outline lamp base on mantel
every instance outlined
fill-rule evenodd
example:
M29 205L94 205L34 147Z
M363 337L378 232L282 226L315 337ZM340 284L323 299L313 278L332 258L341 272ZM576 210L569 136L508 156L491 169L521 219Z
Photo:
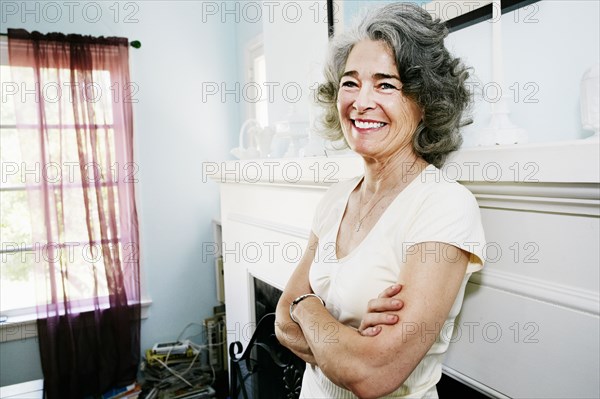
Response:
M596 140L596 141L600 140L600 133L599 131L595 131L593 135L590 136L585 138L585 140Z
M528 134L526 130L518 127L511 122L509 116L510 112L507 105L506 98L502 97L497 103L493 104L493 109L490 123L487 128L483 129L480 136L477 144L481 146L494 145L523 144L528 142Z

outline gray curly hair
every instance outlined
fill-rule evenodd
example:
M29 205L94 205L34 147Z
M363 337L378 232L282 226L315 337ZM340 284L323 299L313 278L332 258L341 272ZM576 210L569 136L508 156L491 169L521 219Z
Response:
M468 70L459 59L452 56L444 46L444 39L448 34L447 28L439 19L433 20L429 13L414 4L406 3L396 3L383 6L368 13L360 23L346 32L335 37L331 42L325 66L325 83L319 85L317 96L318 103L325 108L321 122L323 135L333 141L344 139L336 104L340 82L349 54L356 43L366 39L385 42L393 52L401 81L403 94L414 101L423 111L423 117L414 133L412 141L415 152L429 163L441 168L449 153L459 148L462 143L462 137L459 131L460 127L472 122L462 118L472 101L465 83L469 76Z

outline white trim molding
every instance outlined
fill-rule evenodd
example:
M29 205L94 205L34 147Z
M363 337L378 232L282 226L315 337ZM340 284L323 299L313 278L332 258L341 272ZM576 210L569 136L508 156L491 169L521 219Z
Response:
M515 294L523 297L541 301L552 305L564 307L568 309L587 313L596 317L600 315L600 311L599 307L600 299L598 292L573 287L562 284L544 281L539 279L496 270L488 270L484 269L482 272L473 274L468 282L497 289L509 293Z

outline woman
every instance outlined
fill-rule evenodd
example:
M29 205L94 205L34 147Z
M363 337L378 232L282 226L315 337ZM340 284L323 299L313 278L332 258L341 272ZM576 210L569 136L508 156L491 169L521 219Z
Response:
M443 44L447 29L417 6L406 4L391 4L373 12L356 28L333 41L326 69L327 83L321 87L320 94L327 108L325 121L330 131L343 137L348 146L364 159L364 175L332 186L317 208L307 250L290 279L277 306L276 332L279 340L308 363L303 379L301 398L382 397L437 397L435 386L441 375L442 358L447 349L452 329L444 328L453 322L460 309L466 283L471 273L482 268L484 239L478 206L472 194L459 184L443 178L438 172L447 154L460 146L459 129L463 112L470 101L464 83L468 74L460 62L449 55Z

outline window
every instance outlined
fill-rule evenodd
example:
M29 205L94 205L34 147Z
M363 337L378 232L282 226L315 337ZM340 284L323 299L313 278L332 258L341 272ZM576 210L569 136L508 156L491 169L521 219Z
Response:
M248 67L248 81L251 85L250 88L256 88L256 91L250 89L247 100L250 106L249 112L250 118L256 119L260 123L263 128L269 125L268 112L268 105L269 95L268 88L266 84L266 62L262 40L259 36L251 42L247 47Z
M34 265L47 264L57 257L67 258L69 281L65 287L68 298L82 305L93 296L107 297L108 291L102 264L102 252L99 247L88 241L85 210L80 199L83 173L83 179L102 179L102 191L117 184L104 178L109 168L113 177L123 178L123 166L115 164L113 120L109 96L98 96L98 101L89 101L97 118L102 124L96 139L101 143L96 163L79 167L73 110L64 110L58 101L51 101L56 96L69 95L69 70L42 70L42 82L48 82L39 91L45 100L46 122L49 127L48 153L53 154L60 151L61 163L49 162L42 164L28 161L28 153L37 150L18 139L16 112L26 116L26 124L37 130L37 112L29 107L32 101L25 104L26 96L34 97L33 69L24 67L23 72L31 74L31 84L17 85L11 80L11 69L8 65L6 41L1 41L0 82L2 89L2 97L0 113L0 159L1 165L0 188L0 254L2 258L0 266L0 311L3 316L35 313L35 304L51 301L60 303L64 293L59 289L36 290L36 285L53 279L35 279ZM32 223L43 220L42 209L39 214L30 215L26 183L35 190L45 184L52 190L60 185L63 205L69 206L65 222L78 227L65 230L59 242L37 241L32 237ZM107 94L111 92L109 71L97 70L92 73L98 85L93 88ZM109 237L110 244L121 248L118 237ZM47 273L55 273L58 279L61 271L48 268ZM57 84L49 76L59 76L61 84ZM46 299L39 296L39 292L48 292ZM69 220L82 220L75 224ZM59 230L64 226L51 226ZM118 210L118 200L113 206ZM15 103L22 107L16 110ZM94 282L94 272L98 278Z
M31 234L30 216L27 201L27 194L18 169L22 166L20 146L16 130L15 110L12 98L8 99L7 90L10 80L10 70L7 64L1 64L0 69L0 82L2 89L2 98L0 112L0 155L1 169L0 192L0 225L1 229L0 240L1 244L0 295L0 310L4 314L8 310L35 306L35 291L31 265L21 261L22 258L32 258L33 244Z

